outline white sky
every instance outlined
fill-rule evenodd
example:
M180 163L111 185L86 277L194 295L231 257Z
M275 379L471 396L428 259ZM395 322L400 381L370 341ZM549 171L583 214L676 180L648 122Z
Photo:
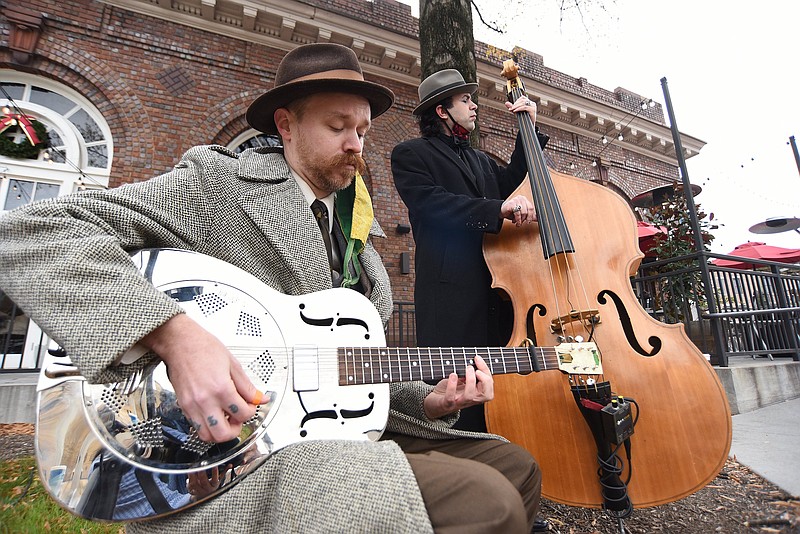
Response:
M485 20L505 16L507 34L501 35L483 28L473 11L476 39L510 50L515 44L543 56L544 65L612 91L619 86L657 101L664 107L665 122L670 125L660 78L666 77L676 122L681 132L699 138L707 143L700 153L686 161L690 180L704 189L694 200L721 225L714 233L713 252L726 253L745 241L760 241L777 246L800 249L800 234L794 231L763 235L750 233L747 228L770 217L800 217L800 175L788 137L794 136L800 145L800 74L798 70L800 0L778 0L761 4L699 0L592 0L581 18L575 10L567 11L559 24L559 0L476 0ZM412 6L412 13L418 17L418 0L400 0Z

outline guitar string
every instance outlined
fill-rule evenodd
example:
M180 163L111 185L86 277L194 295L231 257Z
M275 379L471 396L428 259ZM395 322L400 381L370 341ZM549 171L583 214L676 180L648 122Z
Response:
M397 381L410 381L437 377L446 378L434 370L440 369L452 372L463 372L466 366L473 364L473 359L466 355L473 353L483 356L493 375L500 371L494 369L501 366L505 373L510 368L515 372L530 372L535 369L528 349L516 347L500 348L476 347L459 349L461 354L452 354L450 359L442 358L442 351L451 349L424 349L429 361L427 364L421 349L413 359L408 350L405 358L398 353L403 349L380 347L352 347L330 348L321 347L317 349L318 356L316 369L329 376L338 375L341 379L342 364L348 374L359 375L363 379L366 374L374 375L376 365L380 373L384 368L390 376L397 376ZM245 368L265 354L269 354L275 357L280 356L287 360L293 351L284 347L266 348L261 347L231 346L229 349ZM555 347L536 347L536 358L545 370L558 369L558 357ZM520 360L527 363L524 367L519 364ZM524 358L519 357L520 352L524 352ZM344 361L343 365L339 360L340 356ZM437 356L436 361L431 358Z

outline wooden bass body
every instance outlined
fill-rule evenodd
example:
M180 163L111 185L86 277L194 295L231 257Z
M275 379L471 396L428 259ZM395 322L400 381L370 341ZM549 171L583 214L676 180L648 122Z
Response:
M702 488L717 475L727 458L731 441L731 415L725 391L712 366L686 336L683 325L666 325L650 317L636 300L629 278L635 272L643 255L637 247L634 214L623 198L607 188L551 170L552 181L574 245L574 252L559 253L545 260L537 223L517 227L507 220L500 234L484 239L484 252L494 281L493 286L508 295L513 305L514 323L509 346L516 346L533 335L537 346L556 346L562 337L579 336L598 345L605 376L615 394L632 398L639 404L639 417L630 440L631 458L620 477L632 475L627 489L631 502L638 507L650 507L678 500ZM531 451L543 471L543 497L574 506L599 507L604 503L598 478L598 450L570 390L572 375L542 374L495 376L495 399L486 406L488 428ZM526 179L515 193L531 197L531 183Z

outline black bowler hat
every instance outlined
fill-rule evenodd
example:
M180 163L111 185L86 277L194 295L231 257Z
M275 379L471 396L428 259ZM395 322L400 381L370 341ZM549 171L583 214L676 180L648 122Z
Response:
M246 119L249 125L255 129L268 134L277 134L277 128L274 121L274 112L301 97L320 92L339 92L362 96L368 100L371 108L371 115L373 119L388 110L394 102L394 93L382 85L364 80L362 70L355 52L346 46L330 43L316 43L300 46L286 54L279 64L276 75L274 88L257 98L249 107L246 113Z
M459 71L454 69L445 69L432 74L424 79L420 85L418 91L420 103L413 111L413 115L420 115L431 106L450 96L461 93L475 93L478 87L478 83L466 83L463 77Z

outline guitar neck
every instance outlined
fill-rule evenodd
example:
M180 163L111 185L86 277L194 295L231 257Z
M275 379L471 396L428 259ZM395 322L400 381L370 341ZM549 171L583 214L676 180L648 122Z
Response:
M492 374L527 373L559 368L556 350L552 347L537 347L472 348L425 348L348 347L338 348L339 379L340 385L350 385L401 382L425 380L438 380L448 377L452 372L464 377L466 368L473 365L474 356L480 356L486 363Z

